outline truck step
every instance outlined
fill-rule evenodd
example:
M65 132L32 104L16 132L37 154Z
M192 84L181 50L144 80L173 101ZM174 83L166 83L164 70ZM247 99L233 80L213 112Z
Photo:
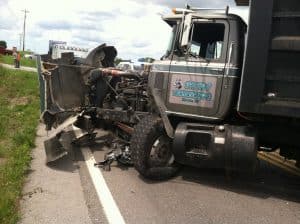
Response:
M205 148L195 148L191 149L192 150L186 152L186 155L191 157L195 156L199 158L202 157L200 158L204 158L208 157L207 149Z

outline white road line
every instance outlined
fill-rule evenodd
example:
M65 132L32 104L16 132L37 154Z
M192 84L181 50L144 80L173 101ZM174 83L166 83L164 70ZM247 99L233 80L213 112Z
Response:
M114 200L112 195L100 170L99 168L94 166L95 160L90 149L87 147L83 147L81 150L83 155L90 175L95 188L99 199L102 205L104 212L109 223L110 224L125 224L125 222L115 201Z

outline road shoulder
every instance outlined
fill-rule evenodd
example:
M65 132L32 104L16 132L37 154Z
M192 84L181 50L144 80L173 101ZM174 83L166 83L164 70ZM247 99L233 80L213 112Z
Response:
M18 70L20 70L32 72L37 72L37 68L28 67L24 66L20 66L20 68L16 68L12 65L1 63L0 64L0 65L6 68Z
M65 159L62 161L55 164L55 166L51 167L45 165L45 154L43 148L43 142L47 135L43 125L40 124L38 127L36 143L36 147L31 154L33 158L30 171L23 189L23 196L20 202L21 212L22 215L20 223L24 224L45 223L49 224L65 223L92 224L87 207L85 201L78 168L71 160Z

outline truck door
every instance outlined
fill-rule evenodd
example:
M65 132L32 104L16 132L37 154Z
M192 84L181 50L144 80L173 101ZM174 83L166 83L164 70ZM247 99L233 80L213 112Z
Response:
M193 19L189 35L189 42L182 57L173 57L170 65L168 93L166 105L169 114L175 114L189 117L193 116L197 118L212 119L221 119L225 116L226 110L225 105L227 101L226 96L222 97L222 92L226 86L226 79L225 75L229 75L230 71L227 65L228 51L230 47L228 46L229 32L229 23L225 20L217 19L213 20Z

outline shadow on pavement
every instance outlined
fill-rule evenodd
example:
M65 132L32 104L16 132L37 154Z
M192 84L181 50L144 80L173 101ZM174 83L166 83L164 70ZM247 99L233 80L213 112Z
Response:
M226 174L224 170L216 170L200 169L188 167L184 167L179 176L184 182L200 184L237 193L260 198L265 198L274 197L291 201L296 202L300 202L300 178L298 177L292 176L273 166L260 161L260 165L254 174L231 173L230 176ZM176 182L176 178L172 180Z
M184 166L178 175L170 180L165 180L178 184L199 184L240 194L244 194L249 196L266 199L272 197L300 203L300 177L292 176L283 171L278 168L264 162L265 161L260 161L259 167L257 168L256 172L251 174L247 173L236 173L226 174L225 170L215 169L207 169ZM165 181L155 181L146 179L139 174L139 178L147 184L160 184Z
M278 168L264 162L265 161L260 161L259 165L255 173L251 174L247 173L232 173L229 175L223 170L196 168L185 166L181 169L181 172L174 178L167 181L178 184L198 184L237 193L260 198L265 198L274 197L286 200L300 203L300 178L298 177L292 176L283 171ZM78 167L77 162L84 160L79 148L78 150L75 150L74 155L68 155L54 162L49 163L48 166L53 169L69 172L74 172ZM103 143L97 143L90 148L95 153L102 151L108 151L105 148ZM132 168L121 164L114 163L111 167L113 169L120 169L124 171ZM137 174L141 180L148 184L157 184L165 182L163 181L154 181L146 179Z
M76 164L76 160L71 159L70 156L67 155L55 161L51 162L50 162L46 165L51 168L51 169L63 171L68 172L73 172L78 169L78 166Z
M47 163L46 165L52 169L57 170L68 172L73 172L79 168L79 167L77 164L77 162L82 161L84 161L81 151L79 147L77 149L75 146L73 152L68 154L64 156L59 159L52 162ZM103 151L104 149L104 143L102 142L99 143L97 142L91 146L91 150L96 151Z

